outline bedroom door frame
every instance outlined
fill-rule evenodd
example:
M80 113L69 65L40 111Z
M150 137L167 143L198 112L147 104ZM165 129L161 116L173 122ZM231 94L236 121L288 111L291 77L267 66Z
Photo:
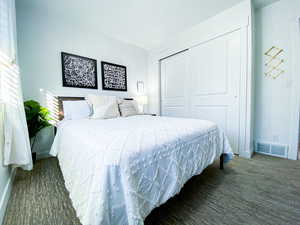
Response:
M291 59L292 69L291 67L292 72L292 76L291 80L292 84L291 104L290 135L290 148L288 152L288 159L297 160L298 158L299 137L300 121L300 65L297 61L300 57L300 15L293 21L291 28L292 38L292 52L291 50L292 55Z

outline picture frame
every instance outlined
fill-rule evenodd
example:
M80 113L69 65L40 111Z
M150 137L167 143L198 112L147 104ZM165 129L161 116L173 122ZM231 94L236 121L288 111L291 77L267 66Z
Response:
M97 60L95 59L90 58L69 53L63 52L61 52L62 74L62 81L63 87L83 88L92 89L98 89L97 68Z
M126 66L116 64L108 62L102 61L101 62L102 84L102 89L105 90L118 91L122 91L126 92L127 90L127 70Z

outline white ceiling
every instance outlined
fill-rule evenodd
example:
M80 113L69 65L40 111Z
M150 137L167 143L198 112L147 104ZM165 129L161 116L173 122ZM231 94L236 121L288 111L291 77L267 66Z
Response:
M94 29L98 29L103 33L114 38L149 50L154 48L167 38L203 21L212 16L243 1L244 0L91 0L87 1L79 0L53 0L49 1L31 0L32 1L17 0L22 1L22 5L26 7L31 7L45 8L50 13L54 13L58 16L63 16L80 23L84 23ZM254 0L256 7L262 7L278 0Z
M108 17L114 23L105 23L101 24L103 31L117 39L131 43L146 49L152 49L159 45L163 40L186 29L191 26L195 25L220 12L240 2L242 0L147 0L132 0L128 1L120 0L114 0L105 5L106 9L99 17L104 19ZM111 13L115 13L116 17L112 20L111 19Z

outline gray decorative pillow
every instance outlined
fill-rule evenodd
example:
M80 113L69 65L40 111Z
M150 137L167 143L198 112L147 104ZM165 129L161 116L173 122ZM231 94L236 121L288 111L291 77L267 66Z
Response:
M136 102L133 100L127 101L129 100L124 100L120 103L119 104L119 108L121 115L121 116L125 117L137 115L139 114L138 111L137 107L136 106Z

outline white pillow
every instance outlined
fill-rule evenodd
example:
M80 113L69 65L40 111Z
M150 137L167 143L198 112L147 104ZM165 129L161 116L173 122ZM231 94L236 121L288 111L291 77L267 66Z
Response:
M88 118L91 114L91 109L87 101L82 100L84 101L63 101L63 107L64 115L64 119L70 120Z
M120 102L119 105L120 112L123 117L133 116L134 115L138 115L139 113L138 109L138 105L136 101L134 100L124 100Z
M112 103L110 104L98 105L97 107L93 107L93 113L91 117L93 119L107 119L119 117L120 115L118 108L118 105L116 103Z
M90 105L92 105L93 111L93 113L91 117L93 119L106 119L113 118L121 116L120 115L117 103L117 99L116 96L101 96L93 95L89 95L88 94L87 99Z

